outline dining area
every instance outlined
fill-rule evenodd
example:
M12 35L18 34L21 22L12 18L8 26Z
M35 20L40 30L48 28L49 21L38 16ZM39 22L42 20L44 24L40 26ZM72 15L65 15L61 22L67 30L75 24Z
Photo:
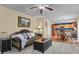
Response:
M72 41L76 41L77 39L77 30L76 23L62 23L60 24L53 24L52 27L52 40L55 41L61 42L64 41L62 42L66 41L64 42Z

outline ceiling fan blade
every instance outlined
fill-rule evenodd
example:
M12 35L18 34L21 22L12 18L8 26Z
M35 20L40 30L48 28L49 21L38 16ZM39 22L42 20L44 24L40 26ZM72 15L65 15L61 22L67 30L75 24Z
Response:
M43 12L43 9L40 9L40 14L44 13Z
M53 9L48 7L44 7L47 9L53 11Z
M29 9L33 9L38 7L32 7Z

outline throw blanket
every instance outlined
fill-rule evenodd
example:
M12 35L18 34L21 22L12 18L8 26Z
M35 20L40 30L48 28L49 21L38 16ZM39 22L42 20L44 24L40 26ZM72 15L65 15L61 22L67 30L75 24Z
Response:
M16 35L12 35L11 38L19 37L21 40L21 44L22 50L25 46L25 44L29 41L25 38L24 37L22 34L14 34Z

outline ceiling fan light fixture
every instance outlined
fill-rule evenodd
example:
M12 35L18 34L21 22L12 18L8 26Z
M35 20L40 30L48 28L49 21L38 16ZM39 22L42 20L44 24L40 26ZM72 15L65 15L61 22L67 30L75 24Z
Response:
M44 9L46 8L40 5L38 8L40 9Z
M50 5L44 4L41 4L37 5L34 7L29 8L31 9L35 9L36 8L40 9L40 14L42 14L44 9L46 9L51 11L54 10L50 7L48 6Z

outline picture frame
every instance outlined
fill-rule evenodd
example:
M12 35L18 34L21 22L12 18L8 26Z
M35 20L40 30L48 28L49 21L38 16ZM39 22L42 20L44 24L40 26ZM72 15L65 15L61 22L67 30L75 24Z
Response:
M18 16L18 27L26 27L30 28L30 19L29 18L25 18L25 17Z

